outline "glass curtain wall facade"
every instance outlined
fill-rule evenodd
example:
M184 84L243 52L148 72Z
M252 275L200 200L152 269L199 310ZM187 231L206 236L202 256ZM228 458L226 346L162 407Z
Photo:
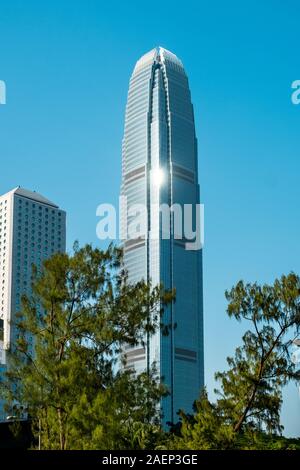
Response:
M187 76L180 60L172 53L162 48L158 47L143 56L137 63L131 76L127 102L123 146L121 195L126 197L126 205L122 210L122 230L124 241L124 258L130 281L135 282L143 278L154 285L162 283L165 289L176 288L176 299L164 312L163 323L175 326L167 337L159 330L148 342L146 347L126 348L127 367L133 367L137 372L141 372L155 362L162 380L168 387L170 394L162 399L161 408L164 422L176 422L176 412L180 409L191 412L193 402L198 396L204 382L203 337L202 250L186 250L184 237L180 239L175 232L173 216L170 211L169 234L163 233L162 215L158 208L158 204L166 204L170 207L174 204L181 205L190 204L194 206L199 203L199 191L197 167L197 142L195 134L194 116ZM140 222L146 226L146 237L132 237L128 231L131 221L130 208L135 203L147 208L147 212L142 212Z

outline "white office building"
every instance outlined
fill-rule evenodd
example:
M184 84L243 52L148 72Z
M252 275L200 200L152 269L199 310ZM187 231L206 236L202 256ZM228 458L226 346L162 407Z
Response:
M42 266L43 261L55 253L65 251L66 237L66 213L55 204L36 192L29 191L19 187L0 197L0 380L5 372L7 365L7 353L17 339L18 331L14 323L15 314L20 310L22 294L31 295L32 264L38 268ZM0 398L0 421L5 420L7 416Z

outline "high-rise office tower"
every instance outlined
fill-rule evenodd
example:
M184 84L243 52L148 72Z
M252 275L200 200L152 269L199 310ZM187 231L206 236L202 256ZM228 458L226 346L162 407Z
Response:
M42 265L43 261L56 252L65 252L66 236L66 214L58 206L39 194L19 187L0 197L0 380L7 367L8 352L13 346L18 336L18 330L15 324L15 314L20 310L22 294L30 296L31 290L32 263L39 269ZM7 415L0 399L0 420L4 420ZM29 338L32 347L33 338Z
M182 226L175 227L173 211L170 211L169 228L162 225L162 213L157 206L165 204L169 207L189 205L195 208L199 201L199 192L197 164L197 142L195 134L194 116L187 76L180 60L172 53L160 47L142 56L137 62L130 80L126 111L122 165L122 237L124 241L124 260L132 283L142 278L156 284L162 283L164 288L176 288L176 299L165 311L162 322L175 326L166 337L161 330L148 340L147 347L126 348L127 367L133 367L138 373L155 361L161 377L169 389L170 395L162 400L161 406L164 422L176 420L176 412L180 409L191 411L193 402L198 396L204 382L203 333L202 252L198 250L187 249L186 240L180 233ZM128 234L133 217L129 208L136 204L147 208L146 213L141 210L139 223L147 228L143 237Z

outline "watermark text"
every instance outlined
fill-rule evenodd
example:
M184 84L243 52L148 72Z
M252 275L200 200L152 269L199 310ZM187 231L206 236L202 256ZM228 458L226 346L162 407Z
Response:
M5 105L6 103L6 85L4 81L2 80L0 80L0 105Z
M294 105L299 105L300 103L300 80L294 80L292 83L291 88L294 90L291 95L291 100Z
M204 242L204 204L180 204L174 203L173 205L152 203L148 206L141 204L133 204L129 205L126 196L120 196L119 201L119 217L117 217L117 209L111 204L101 204L97 207L96 214L100 219L97 224L96 231L97 237L101 240L115 240L119 239L123 242L135 240L162 240L173 239L184 246L186 250L197 250L202 249ZM118 220L119 230L117 230L117 222Z

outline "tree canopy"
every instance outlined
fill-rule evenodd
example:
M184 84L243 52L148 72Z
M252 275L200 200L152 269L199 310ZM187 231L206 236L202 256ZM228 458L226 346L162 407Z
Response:
M162 286L153 286L143 280L134 284L130 283L122 262L122 251L112 245L103 251L87 245L82 248L75 244L73 254L57 254L45 261L42 271L33 270L33 293L31 297L23 296L21 309L13 327L18 336L16 344L9 354L6 378L1 384L2 394L11 405L15 405L15 415L25 405L37 443L42 449L266 449L300 449L300 441L283 438L280 420L283 387L290 381L300 381L300 372L291 359L291 344L299 336L300 322L300 279L294 272L275 280L272 285L247 284L241 281L225 294L228 302L227 314L232 318L249 325L234 356L227 358L228 370L215 373L219 386L215 403L209 400L206 390L199 391L199 398L195 400L193 414L178 409L178 422L173 424L169 432L162 429L158 403L168 391L160 379L154 363L150 369L138 374L126 366L126 345L146 347L147 340L160 326L165 333L174 325L165 325L163 318L164 306L174 300L175 292L165 292Z
M160 325L163 305L172 298L173 293L164 292L160 286L152 287L144 281L133 284L129 283L127 274L123 267L121 250L111 245L105 252L88 245L82 248L75 245L74 255L58 253L46 261L41 272L34 271L32 298L23 297L23 306L17 321L18 340L9 357L9 365L6 382L3 384L8 402L26 406L36 433L40 435L42 448L53 449L86 448L117 448L128 445L123 437L125 428L127 433L133 423L159 423L157 403L166 390L155 378L155 368L136 376L132 370L116 367L119 360L126 345L135 346L144 344L148 335L152 335Z

